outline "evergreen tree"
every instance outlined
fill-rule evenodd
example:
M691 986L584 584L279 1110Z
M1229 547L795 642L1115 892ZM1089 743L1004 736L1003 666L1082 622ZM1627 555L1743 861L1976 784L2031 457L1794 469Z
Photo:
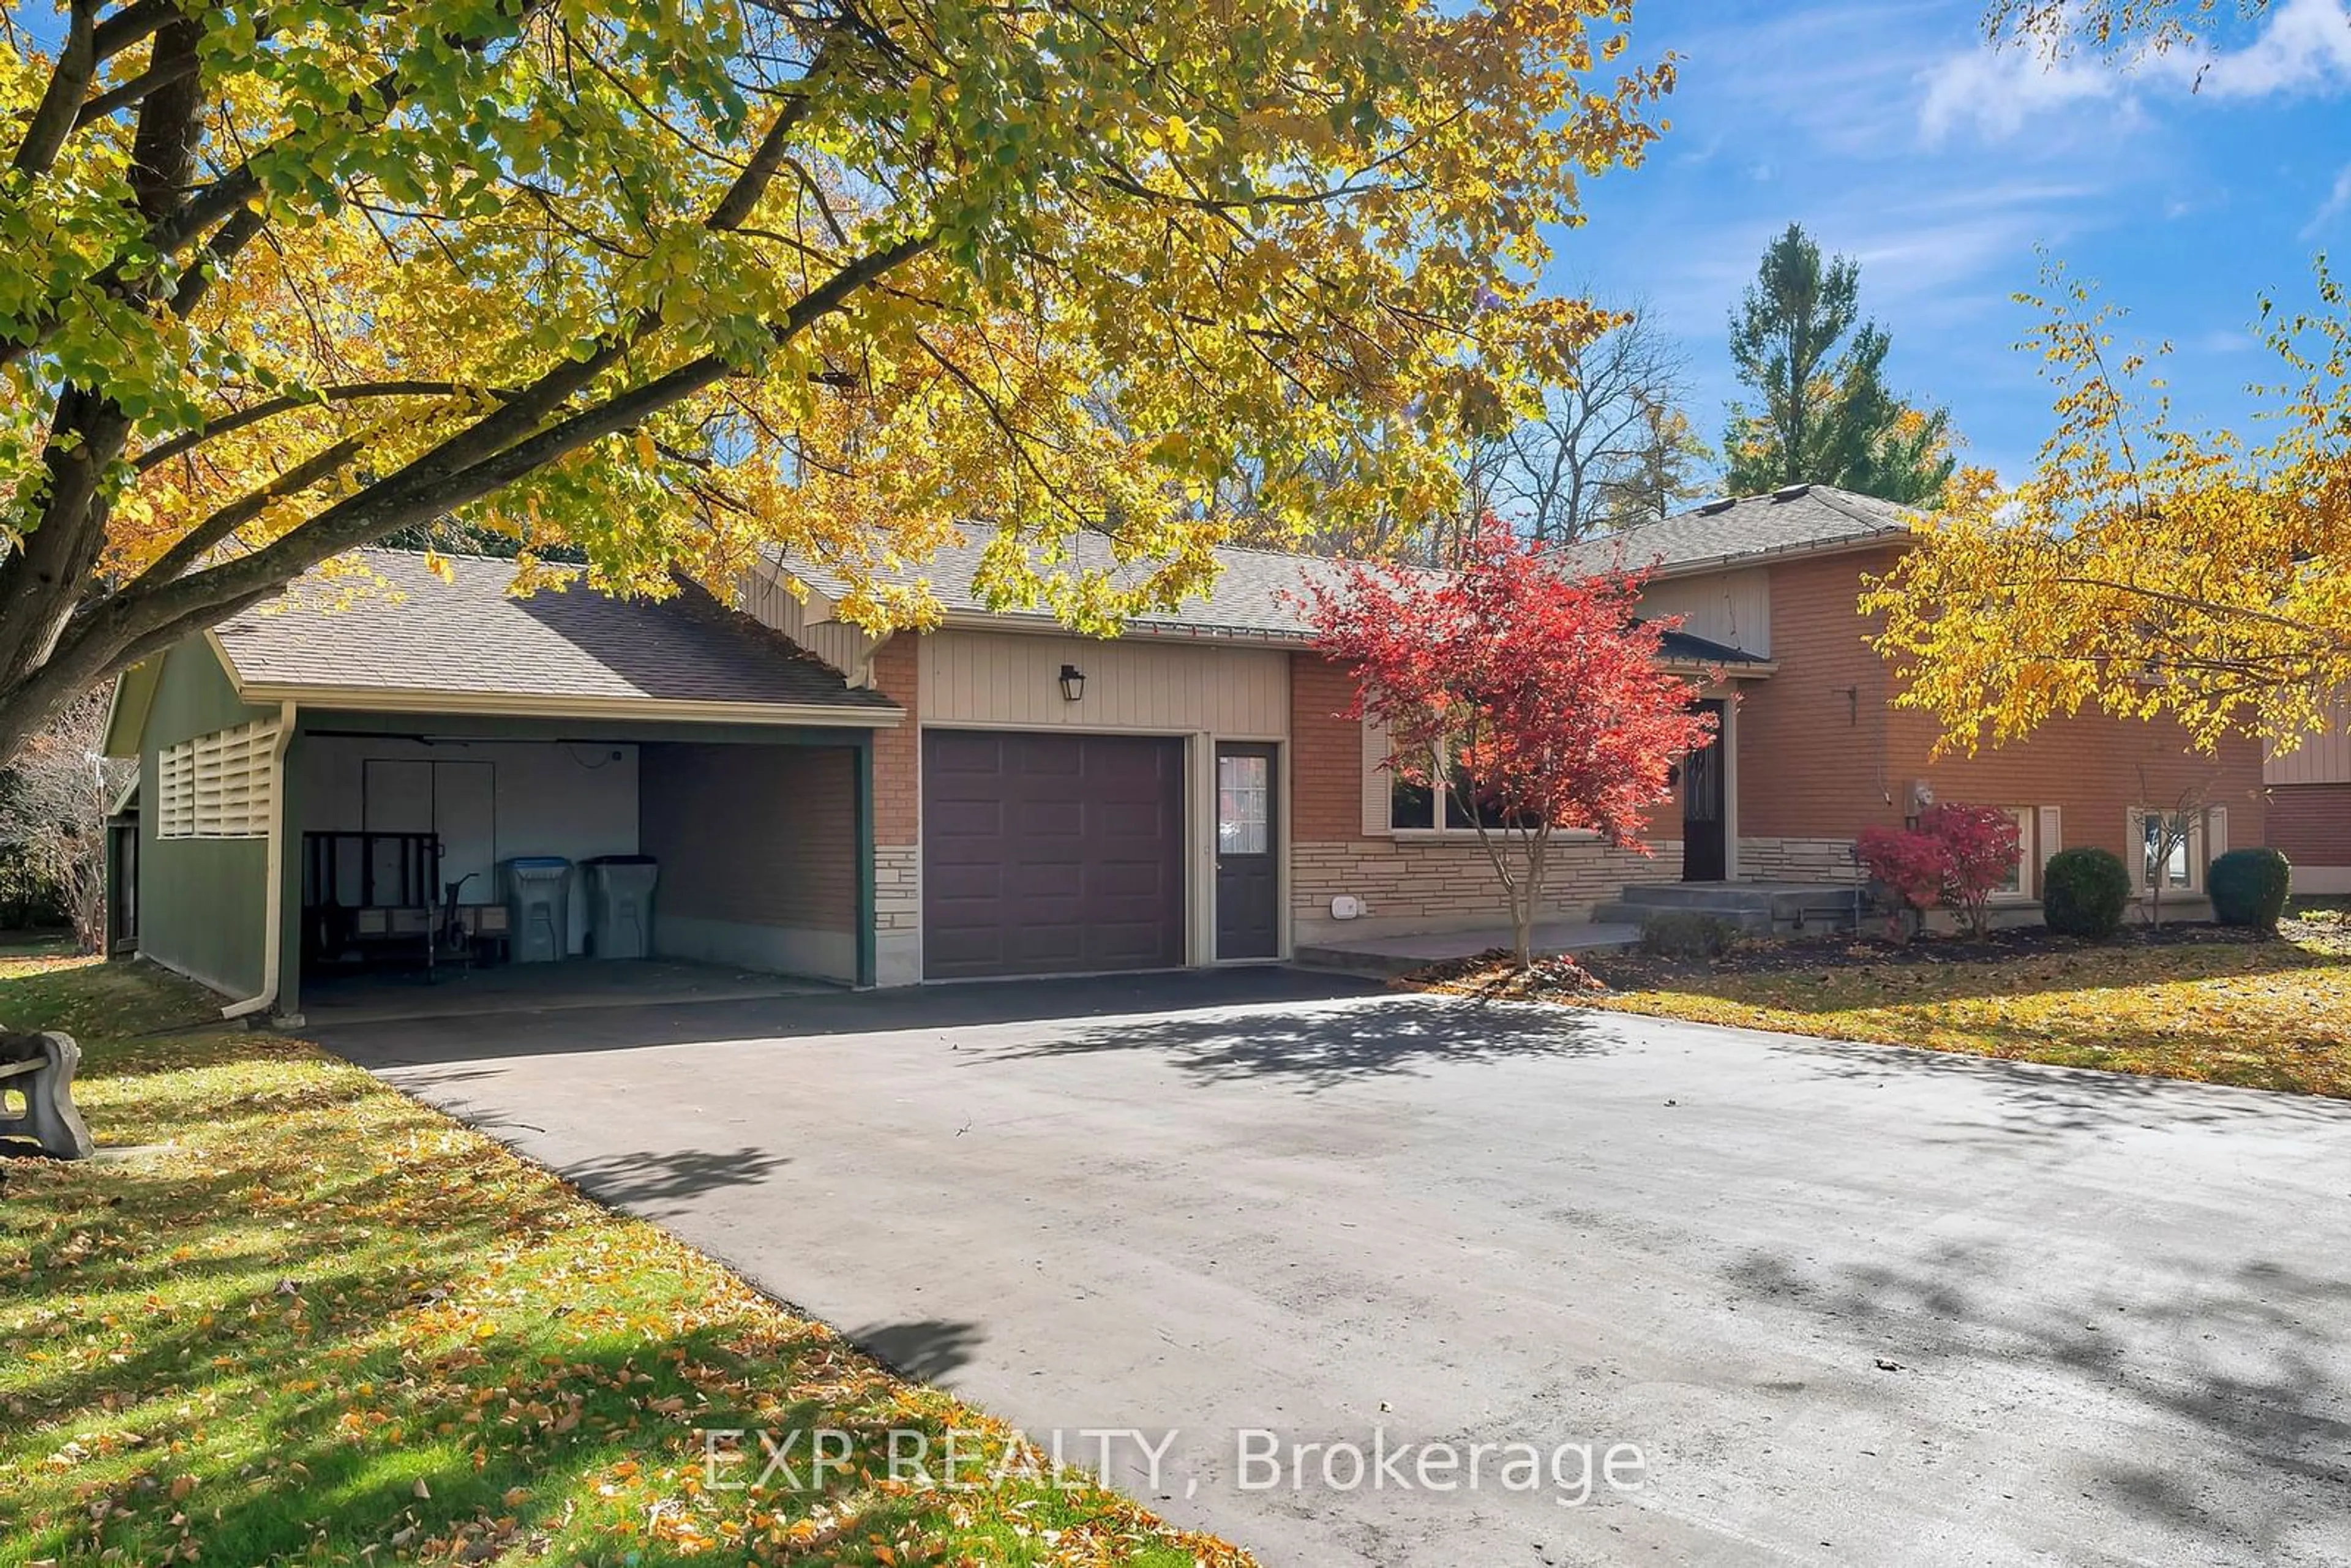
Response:
M1883 371L1891 340L1882 329L1859 315L1857 264L1844 256L1828 258L1797 224L1771 243L1730 327L1731 351L1739 378L1760 395L1759 407L1733 403L1723 445L1729 488L1733 494L1758 494L1795 483L1823 483L1914 506L1933 501L1954 469L1948 411L1914 409L1887 390Z

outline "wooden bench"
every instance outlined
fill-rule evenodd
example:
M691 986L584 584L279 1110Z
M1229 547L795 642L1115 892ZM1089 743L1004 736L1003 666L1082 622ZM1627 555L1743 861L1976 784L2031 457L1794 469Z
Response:
M0 1033L0 1138L30 1138L46 1154L57 1159L88 1159L94 1151L88 1127L72 1103L70 1087L81 1056L78 1043L68 1034L46 1032L37 1034ZM5 1103L10 1092L23 1096L24 1114L7 1115Z

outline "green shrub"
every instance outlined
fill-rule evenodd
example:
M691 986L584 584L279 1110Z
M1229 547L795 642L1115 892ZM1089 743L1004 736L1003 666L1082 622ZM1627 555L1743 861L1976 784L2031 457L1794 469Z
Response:
M1642 946L1647 953L1677 959L1712 959L1723 956L1737 938L1740 930L1734 923L1712 915L1696 911L1670 911L1651 915L1642 923Z
M2217 921L2226 925L2274 931L2291 891L2291 867L2285 856L2274 849L2252 848L2228 852L2210 862L2207 884Z
M2120 926L2132 891L2128 871L2119 857L2103 848L2083 847L2060 851L2047 860L2043 877L2044 919L2051 930L2095 939L2111 936Z

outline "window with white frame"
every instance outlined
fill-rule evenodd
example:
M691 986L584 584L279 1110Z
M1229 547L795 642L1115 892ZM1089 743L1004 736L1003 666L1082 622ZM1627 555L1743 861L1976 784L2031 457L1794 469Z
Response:
M259 838L267 834L275 800L275 753L278 727L276 720L261 720L214 732L162 748L158 758L157 836L166 839Z
M2181 811L2140 807L2132 813L2133 879L2138 892L2158 889L2167 893L2195 892L2201 887L2205 837L2205 813L2195 810Z

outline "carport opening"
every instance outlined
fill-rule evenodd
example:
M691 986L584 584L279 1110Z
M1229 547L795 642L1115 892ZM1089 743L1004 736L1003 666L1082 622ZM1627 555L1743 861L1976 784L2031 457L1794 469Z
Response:
M466 984L484 996L554 998L569 989L601 998L637 983L662 994L732 988L694 967L745 977L787 977L847 986L858 980L861 859L854 747L582 738L536 741L442 737L423 729L410 734L306 733L294 758L300 836L302 998L305 1008L381 1004L386 986Z

